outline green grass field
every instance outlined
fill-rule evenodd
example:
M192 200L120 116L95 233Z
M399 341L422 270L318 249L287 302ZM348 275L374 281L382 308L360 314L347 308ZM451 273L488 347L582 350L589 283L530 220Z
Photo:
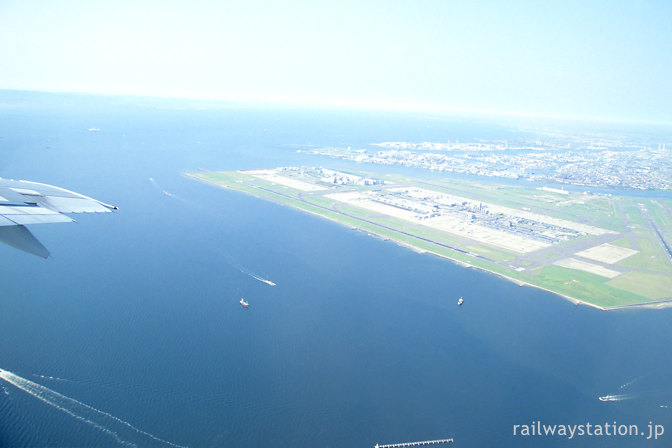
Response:
M544 253L536 262L498 247L448 233L413 222L372 211L326 197L333 189L315 192L304 192L257 178L243 172L198 172L188 176L219 186L248 194L317 215L421 251L425 251L538 287L602 308L651 302L658 300L672 299L672 267L658 238L649 228L652 219L665 234L672 231L672 218L667 214L672 207L669 201L627 197L585 195L581 193L561 194L518 186L483 184L473 182L445 180L420 181L397 175L384 176L385 181L403 185L411 185L517 209L525 210L622 232L613 238L612 244L634 249L640 252L606 268L619 270L622 274L612 279L582 271L552 265L553 260L563 257L563 243ZM584 235L572 241L591 247L591 237ZM361 186L349 186L350 191L368 189ZM645 215L640 204L644 204L649 211L650 219ZM302 181L315 182L317 177L306 176Z

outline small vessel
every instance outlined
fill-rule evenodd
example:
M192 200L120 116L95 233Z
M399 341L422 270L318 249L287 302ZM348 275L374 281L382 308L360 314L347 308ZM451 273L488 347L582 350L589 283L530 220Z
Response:
M249 275L255 279L259 281L267 284L270 286L276 286L276 283L275 283L270 280L268 280L253 274L247 274Z
M463 302L464 302L463 297L460 297L458 300L457 304L458 306L462 306Z
M240 304L245 308L249 307L249 303L243 298L240 299Z

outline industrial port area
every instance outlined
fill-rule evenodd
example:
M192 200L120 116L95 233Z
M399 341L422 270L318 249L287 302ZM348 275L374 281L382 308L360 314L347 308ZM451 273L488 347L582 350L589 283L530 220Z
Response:
M253 195L314 214L416 250L444 257L466 266L482 269L517 283L549 290L572 301L606 309L636 306L659 307L672 305L672 257L668 243L672 234L672 202L668 199L569 191L551 186L538 187L449 179L417 179L399 175L366 173L314 167L280 167L272 169L220 172L204 171L187 175L224 188Z

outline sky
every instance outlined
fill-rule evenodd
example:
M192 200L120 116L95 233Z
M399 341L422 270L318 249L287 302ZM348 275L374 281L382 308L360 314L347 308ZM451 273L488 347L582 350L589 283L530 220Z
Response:
M672 0L499 1L419 0L412 1L226 0L153 1L0 0L0 89L6 89L201 98L306 105L501 113L672 122Z

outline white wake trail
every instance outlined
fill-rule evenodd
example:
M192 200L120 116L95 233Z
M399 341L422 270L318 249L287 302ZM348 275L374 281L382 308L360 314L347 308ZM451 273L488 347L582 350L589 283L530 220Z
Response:
M238 265L233 264L239 271L248 276L258 281L266 284L270 286L276 286L276 283L275 283L270 280L264 278L246 270Z
M48 380L63 382L73 382L70 380L58 377L42 375L37 374L33 374L34 377L43 379Z
M151 177L150 176L149 180L152 184L155 187L166 196L173 198L188 204L191 205L189 202L182 198L174 194L169 192L161 187L157 181Z
M0 369L0 378L19 389L65 413L93 427L114 438L119 444L130 447L148 446L148 442L155 444L166 445L176 448L188 448L183 446L161 439L147 432L140 430L129 423L117 417L71 398L5 370ZM145 436L138 444L129 440L138 436Z
M598 397L600 401L610 402L614 402L627 400L636 398L640 395L632 394L615 394L613 395L607 395L600 397Z
M642 375L638 377L631 380L620 386L620 389L624 389L635 383L645 377L647 375Z

